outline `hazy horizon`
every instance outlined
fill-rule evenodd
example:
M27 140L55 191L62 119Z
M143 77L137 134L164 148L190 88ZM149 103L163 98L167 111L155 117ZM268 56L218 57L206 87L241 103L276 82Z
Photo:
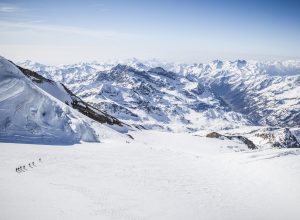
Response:
M279 60L300 59L300 16L298 12L300 3L293 1L261 1L241 2L233 0L224 2L215 0L211 1L150 1L97 1L93 0L85 1L45 1L41 2L33 0L24 1L19 0L0 1L0 39L0 55L17 62L31 60L49 65L117 59L130 59L134 57L144 60L148 60L154 58L170 62L208 62L216 59L225 60L245 59L250 60Z

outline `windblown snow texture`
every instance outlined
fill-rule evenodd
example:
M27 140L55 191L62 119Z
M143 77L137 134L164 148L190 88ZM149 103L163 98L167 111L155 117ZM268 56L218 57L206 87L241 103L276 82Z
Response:
M12 63L1 57L0 62L0 141L9 142L35 143L50 144L72 144L81 141L98 141L95 131L90 127L88 121L69 107L37 86L29 79Z

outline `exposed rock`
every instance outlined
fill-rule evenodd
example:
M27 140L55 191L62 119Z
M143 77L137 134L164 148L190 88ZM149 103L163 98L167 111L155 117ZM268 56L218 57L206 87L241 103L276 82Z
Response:
M219 138L224 137L224 136L216 132L212 132L208 134L207 133L206 137L211 138Z
M19 66L17 66L21 71L23 74L30 78L33 82L39 83L46 82L44 81L48 82L52 82L52 80L50 80L44 77L33 71L23 68ZM11 63L13 63L15 65L12 61Z
M252 141L247 138L243 136L238 135L236 136L223 135L216 132L212 132L208 134L205 136L209 138L213 138L226 139L224 138L231 140L237 139L241 141L245 144L246 144L249 149L257 149L257 147Z
M300 148L300 144L295 135L291 132L289 128L279 129L281 128L277 128L273 129L266 129L262 132L255 134L256 137L259 137L266 141L266 143L271 144L271 146L281 148Z
M231 140L235 138L236 138L240 140L247 145L249 149L257 149L257 147L252 141L247 138L243 136L227 136L227 138L231 139Z

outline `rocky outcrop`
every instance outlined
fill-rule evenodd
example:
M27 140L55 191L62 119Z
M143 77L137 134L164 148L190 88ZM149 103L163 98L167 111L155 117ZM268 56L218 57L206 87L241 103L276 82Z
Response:
M296 137L291 131L289 128L279 129L281 128L269 128L255 134L255 136L260 138L264 140L266 143L271 144L272 147L283 148L300 148L300 144Z
M247 145L248 148L254 150L252 149L257 149L257 147L252 141L247 138L243 136L237 135L223 135L216 132L212 132L208 134L207 133L206 137L211 138L227 139L232 140L236 139L242 142L246 145Z

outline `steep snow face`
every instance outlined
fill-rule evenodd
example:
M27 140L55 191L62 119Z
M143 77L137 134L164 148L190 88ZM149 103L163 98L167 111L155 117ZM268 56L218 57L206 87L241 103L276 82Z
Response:
M37 86L29 79L14 65L0 56L0 141L9 142L24 142L31 143L54 144L72 144L81 141L99 141L95 132L89 125L87 120L83 119L80 114L76 112Z

